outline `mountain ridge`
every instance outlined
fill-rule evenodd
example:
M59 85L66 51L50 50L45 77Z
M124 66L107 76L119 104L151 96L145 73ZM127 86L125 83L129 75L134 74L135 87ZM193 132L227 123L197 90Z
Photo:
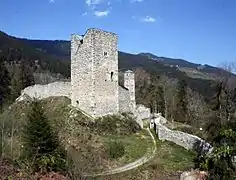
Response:
M192 62L181 58L171 58L163 56L159 56L149 52L141 52L137 54L129 53L130 52L119 51L120 53L124 53L141 56L145 56L149 58L149 59L161 61L165 61L165 63L172 65L178 65L180 64L188 67L205 66L211 68L215 68L219 69L218 67L207 64L195 63ZM34 47L39 47L36 45L43 47L39 44L43 43L52 44L59 44L63 45L63 44L68 47L70 46L70 41L68 40L63 40L57 39L53 40L41 39L34 39L18 37L11 35L8 34L0 30L0 33L2 33L12 38L15 38L22 41L26 42L30 41L31 43L29 44L36 46ZM65 51L63 55L66 57L68 57L70 56L70 52L69 51ZM49 51L49 53L51 52L53 51ZM49 47L52 48L52 46Z
M218 68L211 66L205 66L202 68L198 68L199 64L192 63L185 60L179 59L174 59L165 57L161 57L154 55L150 53L143 53L135 54L124 52L119 51L119 70L122 71L129 69L141 68L143 69L152 75L157 76L166 75L170 77L179 79L180 80L185 80L192 89L197 91L206 96L210 96L211 86L213 81L211 73L212 74L217 77L222 70ZM12 36L10 36L6 33L0 31L0 55L7 56L7 61L18 60L23 55L27 56L29 60L33 63L37 60L42 68L54 73L60 73L66 77L70 77L70 41L64 40L33 40L26 38L19 38ZM195 71L195 74L191 73ZM154 58L159 60L152 59Z

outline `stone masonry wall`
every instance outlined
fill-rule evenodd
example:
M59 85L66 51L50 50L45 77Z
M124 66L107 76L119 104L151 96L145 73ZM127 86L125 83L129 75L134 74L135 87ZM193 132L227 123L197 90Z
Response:
M93 108L92 110L93 102L92 103L93 95L93 82L92 75L93 55L92 57L93 51L92 36L91 32L87 32L83 38L81 36L73 34L71 37L71 87L72 93L71 98L72 106L78 107L90 114L93 115Z
M123 87L119 86L119 111L122 112L129 112L131 111L130 109L130 105L129 107L130 103L130 95L128 89L126 89Z
M28 96L31 98L43 99L46 98L54 96L64 96L70 98L71 98L71 83L69 82L56 82L52 83L44 85L36 85L30 86L22 90L20 98L19 96L16 101L20 101L25 100L25 97Z
M133 113L137 123L141 126L142 129L143 127L143 120L146 119L150 119L151 117L151 113L149 108L147 108L143 105L138 104L136 107L135 111Z
M204 150L209 150L211 147L211 145L202 139L197 136L186 133L179 131L169 129L164 125L161 122L163 117L157 117L154 120L155 125L156 123L156 132L158 136L159 139L163 141L165 140L173 142L178 145L183 147L188 150L196 150L196 145L201 145Z
M93 116L102 116L108 114L112 114L117 113L119 109L118 96L118 53L117 44L118 38L115 34L97 29L89 29L84 36L82 42L78 35L72 35L71 46L71 72L72 94L72 105L80 108Z
M93 72L94 86L95 96L93 97L95 105L95 116L101 116L109 114L114 114L118 113L119 109L118 94L118 48L117 46L118 42L118 38L116 34L96 29L93 29L93 46L94 50L93 55L94 55L93 60Z
M135 90L135 79L133 71L129 70L125 72L124 75L124 87L128 89L129 90L130 98L130 104L129 104L131 112L134 112L136 108Z
M142 120L145 119L149 119L151 116L150 108L145 107L144 105L139 104L136 106L136 110L135 113L137 117L138 118Z

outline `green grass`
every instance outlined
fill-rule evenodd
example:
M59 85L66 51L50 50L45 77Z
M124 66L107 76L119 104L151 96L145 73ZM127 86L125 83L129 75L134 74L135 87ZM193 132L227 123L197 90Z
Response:
M52 97L42 100L42 105L45 110L45 114L53 128L53 131L58 134L61 144L67 148L70 156L76 163L78 168L87 168L83 171L93 171L101 170L122 165L127 162L131 162L145 154L148 146L148 141L141 139L144 137L149 138L145 132L140 131L136 123L128 116L108 116L103 119L96 119L95 123L78 111L70 107L70 99L63 97ZM1 120L1 126L4 122L4 141L5 141L3 149L4 153L9 157L13 155L16 160L21 151L21 134L23 126L27 118L27 113L30 109L30 104L22 101L15 103L0 116ZM109 141L112 139L120 140L125 147L125 156L116 160L109 160L108 154L105 150L105 140ZM9 137L12 132L12 128L15 128L13 138ZM13 147L10 147L12 143Z
M157 145L157 150L156 154L153 159L148 162L142 166L132 170L119 174L112 175L107 177L107 179L113 180L114 179L131 180L129 179L141 180L146 179L171 180L175 180L179 179L179 175L176 174L177 171L183 171L191 169L193 166L193 159L195 155L193 152L188 151L181 147L173 143L167 142L168 141L164 142L158 140L156 141ZM102 178L97 178L103 180L104 178L105 177L100 177Z
M162 141L158 140L158 138L155 134L154 130L151 130L152 134L153 133L156 140L157 148L157 154L156 156L150 163L151 166L155 166L155 164L159 168L167 172L172 172L181 170L185 170L193 167L194 165L193 161L196 154L195 153L195 152L187 150L184 148L172 142L166 141Z
M63 144L67 145L68 151L77 164L78 171L87 172L99 172L105 169L118 167L134 161L151 152L153 145L152 139L146 130L137 131L137 133L131 133L127 125L121 124L127 119L123 119L119 125L120 132L107 130L103 134L91 127L86 125L92 122L89 119L78 112L74 113L78 115L74 118L69 118L71 109L68 105L70 104L70 100L68 98L50 98L43 100L43 105L46 111L46 115L49 119L54 129L58 133ZM172 143L157 141L157 152L155 157L149 162L143 166L128 172L122 173L122 175L112 176L112 179L119 179L118 177L122 176L120 179L126 179L126 177L132 177L132 179L143 179L143 173L147 173L149 178L154 177L160 178L156 174L161 174L175 172L179 170L185 170L191 168L193 165L193 161L194 153L188 151ZM13 105L11 109L7 109L1 116L1 126L4 121L4 139L6 139L6 143L4 145L4 153L11 157L11 151L12 151L12 155L16 160L18 157L19 151L22 151L19 140L20 140L20 132L25 121L27 112L29 109L29 104L22 102L20 102ZM107 143L116 140L120 142L125 146L125 155L115 160L109 159L108 154L105 152ZM9 134L11 135L13 124L14 128L13 145L12 150L10 144L11 138ZM102 127L103 130L105 126L98 126L95 128ZM71 145L67 144L69 140ZM135 132L138 129L134 128Z
M143 127L145 128L149 127L150 121L148 119L144 119L143 122Z
M115 135L108 136L104 136L103 139L104 142L107 146L110 141L118 141L122 143L125 147L125 155L121 158L119 160L120 163L123 164L129 163L134 161L144 156L149 151L148 147L153 147L153 143L151 138L147 131L145 130L143 130L138 133L124 136L113 136Z
M161 141L157 139L156 141L157 145L157 149L156 156L149 162L147 166L149 166L154 169L158 168L159 169L162 171L169 173L186 170L192 168L193 168L194 164L193 161L196 154L194 152L187 150L182 147L177 145L174 143L166 141Z

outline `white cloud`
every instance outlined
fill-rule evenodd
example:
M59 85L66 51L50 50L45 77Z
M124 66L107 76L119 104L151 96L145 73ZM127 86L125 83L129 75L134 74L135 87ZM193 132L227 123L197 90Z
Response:
M131 0L131 3L142 2L145 0Z
M49 0L49 3L55 3L55 0Z
M156 19L150 16L145 16L147 17L141 18L142 23L143 22L152 22L152 23L156 21Z
M86 4L91 7L92 6L98 5L98 4L102 3L103 0L86 0Z
M98 17L101 17L108 16L108 13L109 15L112 9L112 3L116 0L85 0L85 2L89 9L90 10L93 12L91 13ZM101 5L106 9L105 11L101 11L100 6ZM88 14L83 14L86 15Z
M109 10L105 10L107 11L96 11L95 10L94 15L98 17L103 17L108 15L109 14Z

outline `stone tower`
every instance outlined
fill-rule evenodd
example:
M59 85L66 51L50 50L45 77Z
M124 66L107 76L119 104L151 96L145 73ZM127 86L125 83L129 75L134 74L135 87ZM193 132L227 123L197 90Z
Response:
M124 86L129 90L130 98L130 109L132 113L134 111L136 107L135 92L135 81L134 72L130 70L126 70L128 71L125 71L124 76Z
M117 48L118 39L117 35L113 33L107 32L97 29L88 29L83 37L73 34L71 38L71 78L72 92L71 97L72 105L79 108L94 117L103 116L109 114L113 114L118 113L119 108L118 97L118 46Z

